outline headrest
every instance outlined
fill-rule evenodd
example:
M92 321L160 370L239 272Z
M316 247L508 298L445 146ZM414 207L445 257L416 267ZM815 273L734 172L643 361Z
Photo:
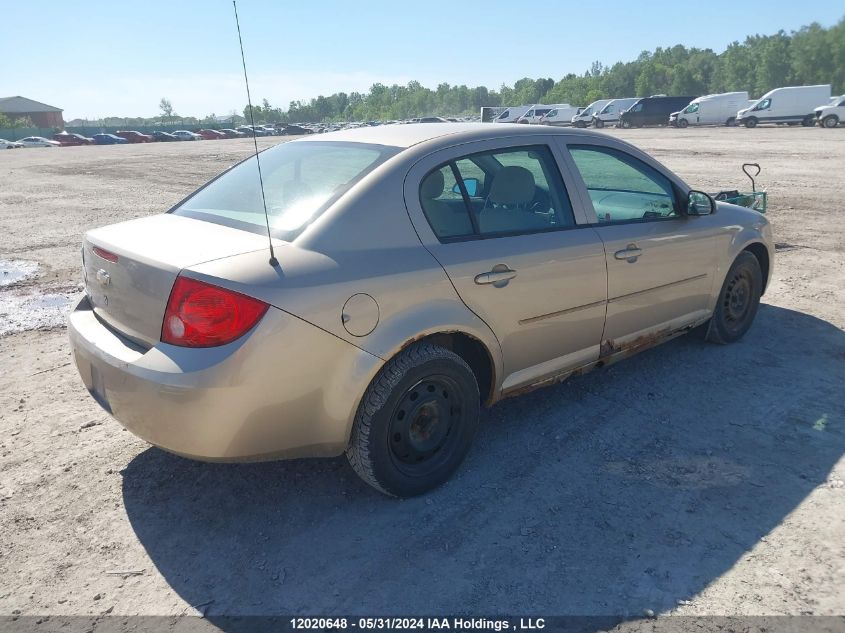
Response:
M524 205L530 203L535 195L535 182L533 174L525 168L517 166L504 166L496 175L491 186L488 201L500 205Z
M423 199L428 200L432 200L441 196L443 192L445 183L443 174L440 169L429 174L422 183L420 194Z

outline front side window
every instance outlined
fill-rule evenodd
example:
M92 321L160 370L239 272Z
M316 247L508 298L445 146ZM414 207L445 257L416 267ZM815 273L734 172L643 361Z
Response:
M558 110L554 109L554 110L549 111L547 115L546 114L547 118L552 118L558 115Z
M686 113L693 113L698 112L699 108L699 104L695 103L688 106L684 111Z
M347 142L294 142L282 144L261 153L260 159L264 193L271 232L274 236L284 240L291 240L359 180L398 151L393 147ZM255 156L252 156L201 189L171 212L177 215L183 215L255 232L266 232L262 193Z
M757 104L754 109L756 111L764 110L769 108L771 104L771 99L768 98L763 100Z
M621 151L597 146L570 146L569 151L586 186L599 222L606 223L651 220L677 217L679 213L673 186L669 179L641 161Z
M615 104L608 104L608 105L604 107L600 113L600 114L604 114L611 113L613 112L615 108Z
M638 103L630 109L633 112L639 112L643 110L643 105L642 103Z
M426 216L434 232L441 241L531 233L567 228L575 225L572 209L558 169L550 150L543 145L472 154L450 162L430 172L423 180L420 187L420 201Z

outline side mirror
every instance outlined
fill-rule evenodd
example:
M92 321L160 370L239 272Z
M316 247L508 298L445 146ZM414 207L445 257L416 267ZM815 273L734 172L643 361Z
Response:
M687 215L692 216L700 216L709 215L715 212L716 208L715 202L711 196L703 192L693 190L688 193L687 210Z
M476 178L469 178L463 180L464 185L469 196L473 197L477 195L480 187L480 181ZM461 194L460 184L456 182L451 191L456 194Z

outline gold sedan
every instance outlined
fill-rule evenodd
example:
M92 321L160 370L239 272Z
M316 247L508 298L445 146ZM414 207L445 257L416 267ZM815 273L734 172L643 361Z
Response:
M773 236L766 218L755 211L714 201L629 144L599 133L537 126L435 123L355 129L284 143L261 154L262 191L255 156L225 172L166 213L92 230L83 239L86 295L70 316L69 334L78 370L87 389L125 428L162 449L202 460L249 460L346 454L357 473L378 490L398 497L421 494L446 481L462 461L477 430L480 407L609 363L693 329L717 343L735 342L750 328L772 270Z

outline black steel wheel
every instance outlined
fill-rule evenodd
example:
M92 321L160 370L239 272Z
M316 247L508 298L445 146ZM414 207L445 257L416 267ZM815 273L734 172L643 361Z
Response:
M757 259L751 252L743 251L735 260L725 279L707 331L707 339L713 342L723 344L739 340L750 328L758 310L763 283L761 268Z
M347 456L352 467L361 478L379 491L398 497L410 497L424 493L444 483L460 465L468 450L477 429L480 410L480 398L476 379L471 369L461 357L447 349L423 342L409 347L386 364L368 389L362 401L354 424Z

